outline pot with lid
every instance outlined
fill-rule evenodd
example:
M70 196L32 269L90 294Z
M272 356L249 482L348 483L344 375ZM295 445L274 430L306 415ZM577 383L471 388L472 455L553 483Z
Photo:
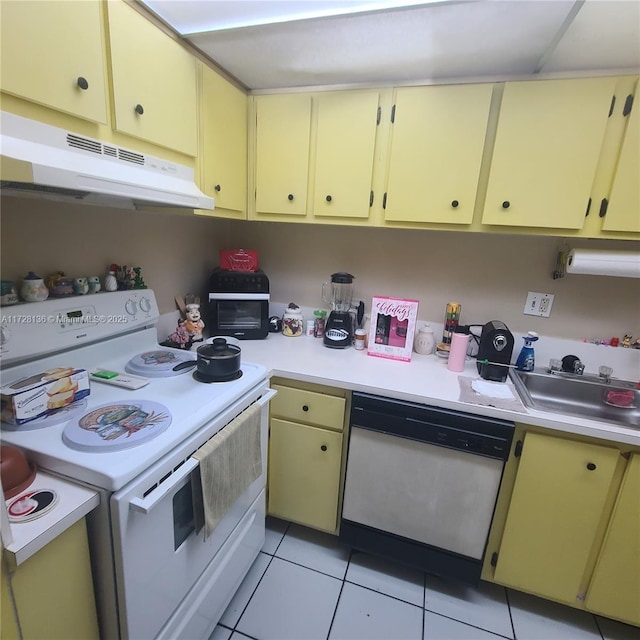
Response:
M229 343L224 337L215 337L211 344L200 345L197 350L197 368L193 375L195 379L204 382L221 382L234 380L238 378L242 375L241 364L241 350L239 346Z

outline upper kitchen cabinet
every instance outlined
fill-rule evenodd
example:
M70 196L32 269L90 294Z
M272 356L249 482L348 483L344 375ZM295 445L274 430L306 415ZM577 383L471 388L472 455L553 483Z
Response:
M312 157L313 175L313 191L312 210L314 217L367 219L373 199L372 184L377 127L380 121L380 93L376 91L351 91L320 94L313 98L317 105L317 126L315 130L315 153Z
M256 217L260 218L262 214L281 214L286 217L305 217L307 210L308 175L311 118L311 98L309 94L258 95L255 99L255 208Z
M395 93L392 121L387 183L384 207L384 218L387 222L468 224L472 222L493 89L491 84L470 84L398 88Z
M215 211L197 211L202 214L245 220L247 208L247 111L248 99L246 94L208 66L198 62L198 69L200 76L200 153L198 154L200 186L205 194L215 199Z
M108 25L111 65L112 69L114 128L122 133L195 157L197 153L197 117L196 60L187 50L127 4L119 0L109 0L108 5ZM71 3L75 12L76 5L85 3Z
M603 217L602 230L606 232L631 232L640 233L640 108L637 103L639 97L629 93L619 101L618 113L626 120L626 129L609 197L600 203L600 209L599 214Z
M74 2L25 1L21 2L3 2L0 14L1 40L1 64L0 83L2 91L19 97L89 121L103 124L107 123L107 101L102 13L101 3L97 1Z
M583 227L617 79L613 77L512 82L505 84L501 103L482 219L482 224L534 228L578 230Z

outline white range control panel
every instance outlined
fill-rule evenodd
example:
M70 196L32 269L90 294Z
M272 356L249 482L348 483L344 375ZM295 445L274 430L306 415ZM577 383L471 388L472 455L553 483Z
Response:
M0 362L4 365L35 356L69 349L158 323L159 313L154 292L150 289L110 292L50 299L42 302L26 303L0 308Z

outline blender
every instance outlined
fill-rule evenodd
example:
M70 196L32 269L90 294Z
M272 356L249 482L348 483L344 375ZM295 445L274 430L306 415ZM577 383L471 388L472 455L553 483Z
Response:
M353 321L350 311L352 305L353 287L354 276L345 272L338 272L331 275L331 281L323 283L322 290L322 297L325 303L329 304L331 310L327 320L323 340L324 346L335 348L344 348L352 345L353 331Z

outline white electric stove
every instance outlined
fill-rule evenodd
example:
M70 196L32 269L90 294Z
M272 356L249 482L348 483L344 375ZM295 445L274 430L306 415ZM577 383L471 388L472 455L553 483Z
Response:
M168 371L147 376L150 382L136 391L91 380L89 396L52 419L18 425L2 425L2 441L20 447L39 468L99 490L102 503L88 521L102 637L143 638L208 637L262 545L264 538L266 456L269 390L265 367L242 361L242 377L232 381L207 384L197 381L187 363L195 360L197 354L159 346L155 326L160 315L151 289L78 296L2 308L0 356L3 385L54 367L84 368L89 372L99 369L125 374L128 363L147 353ZM242 493L207 541L194 530L191 483L198 464L191 454L255 402L261 406L261 441L263 473Z

